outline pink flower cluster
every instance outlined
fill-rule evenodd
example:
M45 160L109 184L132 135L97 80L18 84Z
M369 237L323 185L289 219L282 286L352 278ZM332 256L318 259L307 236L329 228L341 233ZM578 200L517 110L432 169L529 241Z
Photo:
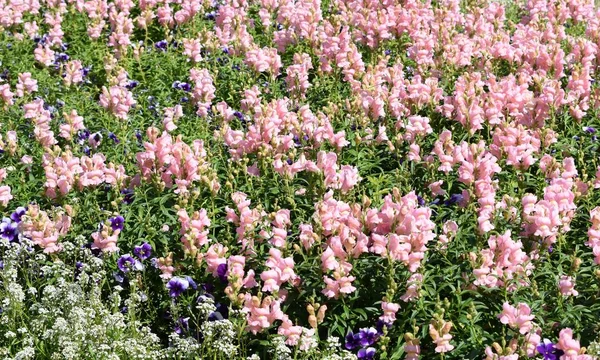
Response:
M133 98L133 94L123 86L114 85L109 88L103 87L100 97L100 105L108 110L118 118L124 120L128 120L128 113L132 106L133 106L137 103Z
M528 286L528 276L534 267L525 251L523 251L523 245L520 240L516 241L513 240L511 231L507 230L503 235L494 235L489 238L488 242L489 248L480 251L479 256L472 252L468 254L474 269L473 272L476 278L474 285L481 286L492 288L497 287L505 287L510 291L515 290L519 285L524 286Z
M73 211L71 207L67 205L62 209L56 209L49 215L46 211L40 210L39 206L31 204L28 208L22 220L19 224L19 229L23 235L31 239L34 244L39 246L44 249L44 253L54 253L62 250L62 246L59 242L60 238L67 234L71 225L71 218Z
M176 187L175 193L185 195L189 194L189 189L195 181L200 181L207 186L212 193L218 192L220 185L207 159L207 154L202 140L195 140L191 147L182 140L181 136L174 138L165 130L160 137L158 128L150 127L146 132L149 141L144 143L145 151L137 153L136 157L141 177L147 181L156 181L162 186L167 188Z
M193 213L191 219L190 217L185 209L180 209L177 213L181 227L180 234L183 235L181 239L184 245L185 252L195 256L199 248L209 243L210 239L208 237L208 227L210 226L211 222L207 215L206 209L202 209Z
M92 157L84 156L80 158L73 156L70 151L61 152L58 148L54 150L43 155L42 162L46 176L45 189L46 196L53 198L66 195L75 187L80 191L88 187L96 187L104 183L110 185L120 188L124 187L128 178L122 165L117 166L111 163L106 164L104 155L95 153Z

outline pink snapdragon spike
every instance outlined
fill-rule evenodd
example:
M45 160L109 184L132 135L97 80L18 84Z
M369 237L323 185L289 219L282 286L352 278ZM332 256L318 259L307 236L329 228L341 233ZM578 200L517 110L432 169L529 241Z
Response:
M503 305L503 310L499 317L501 322L508 325L512 328L519 331L521 334L525 334L529 332L533 329L534 325L532 321L534 318L528 305L523 303L519 303L516 308L511 305L506 301Z
M0 204L4 207L6 207L10 201L11 200L13 199L10 186L4 185L0 185Z
M574 279L570 276L561 276L558 286L559 286L560 292L563 296L578 296L579 294L577 290L575 290L575 283Z
M247 313L247 329L254 334L256 334L268 328L277 320L283 320L285 316L281 310L280 306L281 304L281 300L277 300L269 296L263 298L262 301L257 297L246 293L244 302L243 311Z
M68 140L72 139L75 134L80 130L84 130L85 128L83 121L85 121L83 117L79 115L77 111L73 109L70 113L62 113L66 123L60 125L60 131L59 136L63 138Z
M565 353L559 358L562 360L583 360L588 357L579 353L581 349L579 341L573 338L573 331L569 328L565 328L560 331L559 336L558 342L556 347Z
M16 97L22 97L28 94L38 91L38 85L37 80L33 79L31 73L27 72L18 75L18 82L16 86Z
M206 117L210 108L212 101L215 97L215 93L216 89L213 84L213 80L211 74L205 69L200 70L193 68L190 72L190 78L193 83L194 81L194 87L192 90L192 98L194 102L198 107L197 112L198 116Z
M133 98L133 94L128 90L121 86L112 86L109 88L103 87L100 97L100 105L112 113L118 118L124 120L128 120L128 113L131 107L137 103Z
M208 232L209 234L208 228L211 224L210 220L205 209L202 209L193 213L191 219L185 209L180 209L177 213L181 226L180 234L182 234L181 242L183 242L186 253L192 254L196 254L199 248L209 243Z
M523 251L523 245L520 240L515 242L510 231L506 231L503 235L491 236L488 241L489 249L481 250L479 254L469 253L469 257L474 267L473 273L476 278L474 284L478 286L483 286L491 288L498 287L506 287L508 291L513 291L519 286L528 286L527 278L534 267L529 258L526 252ZM512 280L516 280L517 283L508 283Z
M395 322L396 318L396 314L400 308L400 305L398 304L386 302L382 302L381 306L383 311L383 315L378 318L386 323L391 324Z
M444 353L452 351L454 347L450 342L452 335L450 335L450 331L453 325L452 322L447 322L443 320L434 320L429 325L429 334L436 346L435 351L437 353Z
M589 247L591 247L594 255L594 260L597 265L600 265L600 207L597 207L590 211L590 217L591 225L587 232L588 236L588 240L585 244Z
M46 211L40 210L38 205L29 205L28 209L19 226L23 235L31 239L35 245L37 245L44 249L44 253L53 253L60 252L63 248L58 240L68 233L71 223L72 208L67 205L64 209L58 209L54 211L49 215Z

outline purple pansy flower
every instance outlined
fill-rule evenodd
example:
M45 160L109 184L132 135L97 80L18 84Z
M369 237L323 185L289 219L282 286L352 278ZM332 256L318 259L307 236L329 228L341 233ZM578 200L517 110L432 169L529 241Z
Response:
M364 328L359 330L358 337L361 345L364 347L372 345L376 341L379 336L376 329L371 327L372 328Z
M183 293L183 292L189 288L189 283L186 279L178 277L174 277L168 282L166 286L169 290L169 295L172 297L177 297Z
M114 231L119 230L123 230L124 226L124 219L122 216L118 215L118 216L111 218L110 219L111 227L113 230Z
M144 260L148 259L151 255L152 253L152 249L151 245L147 243L143 243L142 245L134 247L134 255L138 257L139 259Z
M3 218L1 223L0 224L0 237L1 237L10 241L10 242L14 242L18 237L18 225L15 221L14 223L10 218Z
M544 360L557 360L565 353L561 350L556 348L554 343L547 339L544 339L543 342L538 345L536 349L544 358Z
M220 264L217 269L217 274L220 280L224 283L228 282L227 281L227 277L226 274L228 269L226 263L222 263L224 264Z
M26 214L27 209L23 207L18 207L11 215L10 217L13 222L18 223L21 221L22 216Z
M185 279L186 279L193 290L197 290L197 285L195 281L189 276L186 276Z
M189 327L189 317L186 318L180 317L176 324L174 329L175 333L179 334L180 336L184 331L188 331Z
M167 47L168 44L166 40L162 40L156 43L155 42L155 46L158 50L165 51L166 51Z
M372 347L368 347L368 348L365 349L365 348L359 350L357 355L358 359L371 360L372 358L373 360L376 353L376 349Z
M117 266L122 272L126 273L133 269L134 270L142 270L143 268L140 262L132 257L131 255L127 254L122 256L121 256L117 262Z
M360 347L360 341L358 335L359 334L355 334L350 330L345 337L345 348L348 350L353 350L359 347Z

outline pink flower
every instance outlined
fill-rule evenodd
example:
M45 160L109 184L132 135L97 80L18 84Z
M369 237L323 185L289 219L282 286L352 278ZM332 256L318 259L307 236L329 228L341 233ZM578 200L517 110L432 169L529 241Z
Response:
M16 88L17 89L16 94L18 97L22 97L27 94L34 92L38 90L37 80L33 79L31 73L27 72L26 73L22 73L18 75L19 80L18 81Z
M452 322L447 322L441 319L432 321L429 325L429 333L433 341L436 345L435 352L440 353L445 353L450 351L454 349L454 346L449 343L453 336L449 334L452 327Z
M384 302L382 302L381 307L382 305L383 315L379 317L379 319L389 324L393 323L396 319L396 314L400 308L399 304Z
M529 332L533 329L534 324L531 322L534 318L528 305L524 303L519 303L517 308L513 307L507 301L503 305L503 311L499 316L501 323L509 325L512 329L518 329L521 334L525 334Z
M559 335L559 339L556 347L564 352L564 355L559 359L564 360L579 360L580 345L578 340L573 339L573 331L569 328L565 328L560 331Z
M11 194L11 189L10 187L5 185L6 186L0 186L0 204L4 207L6 207L11 199L13 199L13 197Z
M578 294L577 290L575 290L575 282L573 278L569 276L562 276L559 282L559 285L560 291L563 296L577 296Z

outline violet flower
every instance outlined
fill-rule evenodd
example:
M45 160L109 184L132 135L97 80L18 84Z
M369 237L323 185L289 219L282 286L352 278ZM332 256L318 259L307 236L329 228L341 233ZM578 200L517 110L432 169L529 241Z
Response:
M166 40L162 40L156 43L155 44L156 49L163 51L163 52L166 51L167 47L168 44Z
M131 270L142 270L143 268L142 264L137 260L132 257L131 255L127 254L122 256L121 256L117 262L117 265L120 270L125 273L129 272Z
M180 295L186 290L189 288L189 283L186 279L178 277L174 277L168 282L166 286L169 290L169 295L174 298L179 296Z
M379 336L377 331L376 329L371 327L372 328L364 328L359 330L358 336L360 344L364 347L369 346L375 343Z
M359 347L360 347L360 341L358 335L359 334L355 334L350 330L345 337L345 348L348 350L353 350Z
M114 231L119 230L123 230L124 226L124 218L121 216L119 215L110 219L111 227L113 230Z
M139 259L144 260L148 259L151 255L152 253L152 249L151 245L147 243L143 243L142 245L134 247L134 255L138 257Z
M23 207L19 207L10 215L11 220L17 223L21 222L21 220L22 216L26 214L27 209Z
M357 355L358 359L371 360L372 358L373 360L376 353L376 349L372 347L368 347L368 348L365 349L365 348L359 350Z
M227 275L226 277L227 269L227 264L225 263L221 264L220 264L217 269L217 274L221 282L226 283L227 281Z
M0 237L6 239L10 242L14 242L18 237L18 225L15 221L14 223L10 218L3 218L1 223L0 224Z
M538 345L536 349L543 356L544 360L557 360L565 353L561 350L556 348L554 343L547 339L544 339L543 342Z

